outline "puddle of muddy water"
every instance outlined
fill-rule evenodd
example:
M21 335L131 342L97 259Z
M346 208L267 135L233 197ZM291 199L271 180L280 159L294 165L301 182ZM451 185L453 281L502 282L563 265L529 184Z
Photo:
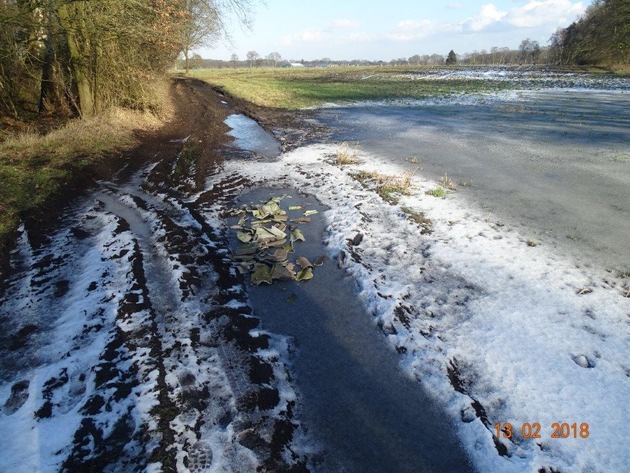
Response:
M307 430L320 444L324 455L314 471L333 472L460 472L472 471L465 454L453 433L454 429L449 418L423 390L422 386L404 375L399 365L400 359L387 344L385 338L359 301L355 283L328 257L323 266L314 268L314 278L305 282L276 282L272 285L249 286L249 297L256 316L260 318L263 329L290 337L295 347L293 363L296 387L299 393L300 417ZM270 197L287 195L281 206L286 209L290 205L319 211L308 223L300 225L307 241L295 243L296 252L289 259L304 256L313 261L324 254L325 208L314 197L301 195L290 189L256 189L240 197L238 205L267 201ZM304 210L289 213L290 218L299 217ZM238 241L232 237L231 246L237 249Z
M251 152L266 158L274 158L280 155L281 151L280 143L275 138L272 134L266 131L254 120L242 114L232 114L227 117L224 123L233 129L227 134L234 138L233 146L242 150Z

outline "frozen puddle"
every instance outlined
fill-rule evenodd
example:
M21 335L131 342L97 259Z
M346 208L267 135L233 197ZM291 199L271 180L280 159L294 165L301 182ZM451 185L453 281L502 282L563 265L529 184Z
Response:
M270 133L266 131L254 120L242 114L233 114L228 116L225 122L232 130L226 134L235 138L233 145L234 147L260 155L267 158L274 158L280 155L281 149L279 142Z
M303 425L320 444L322 458L314 470L319 472L378 473L385 472L462 473L473 471L456 435L453 419L412 379L401 370L398 357L362 305L352 278L329 257L323 265L314 269L314 279L301 283L290 281L250 287L249 295L255 315L260 318L263 328L292 340L294 355L292 362ZM264 202L273 197L286 195L281 207L296 206L319 211L308 224L299 225L307 240L295 243L295 255L305 256L312 262L325 253L323 241L326 229L325 214L327 209L311 196L301 196L289 188L253 190L239 198L239 205Z
M457 183L466 183L469 187L461 186L460 193L477 201L481 207L506 223L523 226L522 230L538 241L551 241L578 256L616 270L630 269L630 194L627 190L630 186L630 94L613 91L586 91L549 90L480 96L466 96L405 106L342 107L318 112L319 119L334 130L333 140L359 144L362 150L384 157L395 165L437 180L446 175Z

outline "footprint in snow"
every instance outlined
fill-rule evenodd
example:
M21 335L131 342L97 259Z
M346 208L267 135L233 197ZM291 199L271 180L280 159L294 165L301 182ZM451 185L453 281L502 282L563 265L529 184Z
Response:
M593 368L595 367L595 363L584 355L578 355L573 357L573 361L579 366L583 368Z
M210 445L204 441L198 441L193 445L188 453L189 463L189 470L193 473L205 473L212 463L213 455Z
M23 380L14 384L11 389L11 394L7 400L4 405L4 413L7 415L11 415L18 411L24 404L27 400L29 396L29 392L30 380Z

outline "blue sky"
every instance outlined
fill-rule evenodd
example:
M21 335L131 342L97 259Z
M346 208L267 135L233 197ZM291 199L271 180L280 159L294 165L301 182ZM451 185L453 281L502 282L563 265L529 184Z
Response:
M530 38L545 46L551 34L559 27L565 27L580 16L593 0L519 0L473 1L396 0L380 1L358 0L267 0L266 4L255 3L252 13L253 24L251 30L243 29L235 20L228 24L233 43L220 42L197 51L205 58L228 59L234 52L243 60L249 50L254 50L264 57L272 52L278 52L286 59L314 59L328 57L335 59L389 59L436 53L446 55L451 48L458 53L487 50L494 46L516 48L523 39Z

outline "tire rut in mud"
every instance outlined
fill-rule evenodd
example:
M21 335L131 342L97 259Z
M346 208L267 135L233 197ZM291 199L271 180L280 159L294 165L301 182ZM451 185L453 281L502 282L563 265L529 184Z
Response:
M166 134L168 143L185 138L174 155L165 154L176 146L146 146L145 155L155 152L155 162L134 173L120 172L114 180L101 182L85 200L75 203L46 234L34 236L25 226L11 258L12 272L0 304L0 321L5 329L0 334L0 399L5 432L29 424L31 439L59 429L59 438L44 450L7 455L6 464L13 466L36 455L66 471L142 471L159 466L164 471L304 471L306 458L290 449L296 427L294 402L283 354L288 348L286 340L258 329L259 321L251 313L240 276L233 272L221 231L204 217L204 205L219 205L232 199L248 182L228 179L220 187L202 191L207 176L217 171L221 112L213 111L205 85L187 81L175 82L176 99L192 99L196 113ZM19 436L5 445L7 454L27 441ZM202 125L205 119L215 122L207 133ZM187 156L187 142L197 143Z

